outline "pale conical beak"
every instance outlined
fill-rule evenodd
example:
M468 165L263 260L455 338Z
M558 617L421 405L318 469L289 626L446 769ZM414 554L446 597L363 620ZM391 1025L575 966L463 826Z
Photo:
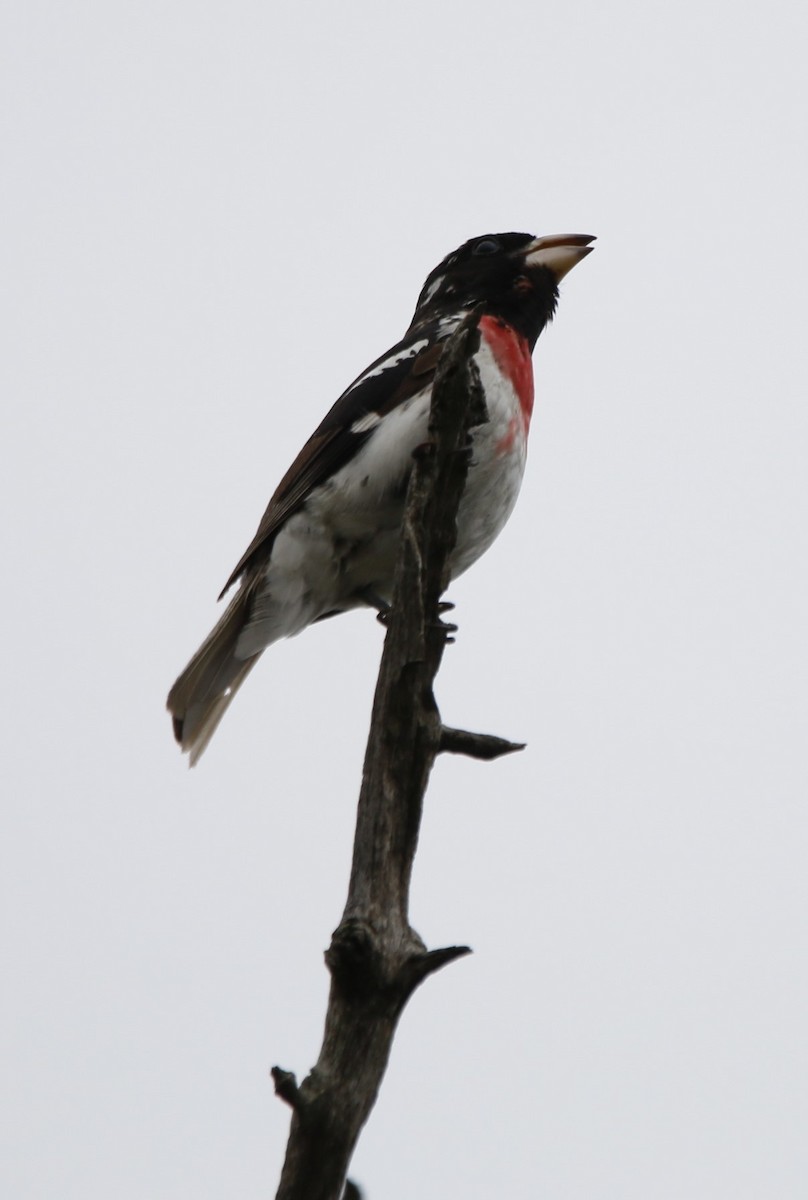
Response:
M570 235L553 235L537 238L523 251L525 264L528 268L542 266L551 270L558 282L579 262L595 248L589 244L596 239L593 235L568 234Z

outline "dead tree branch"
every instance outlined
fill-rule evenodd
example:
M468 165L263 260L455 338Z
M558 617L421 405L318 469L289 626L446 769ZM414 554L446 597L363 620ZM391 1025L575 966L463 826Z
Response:
M277 1200L339 1200L356 1140L372 1108L385 1071L398 1018L414 989L429 975L470 950L463 945L428 951L408 920L409 887L428 777L438 752L446 751L490 759L523 747L502 739L442 727L432 686L451 627L441 621L441 596L449 580L449 559L456 540L456 516L469 465L469 428L487 419L477 370L472 358L480 341L474 313L447 343L434 384L429 443L418 453L408 489L391 609L375 697L360 792L351 876L345 911L326 954L331 983L322 1049L315 1067L299 1086L291 1072L273 1068L276 1091L292 1108L291 1128Z

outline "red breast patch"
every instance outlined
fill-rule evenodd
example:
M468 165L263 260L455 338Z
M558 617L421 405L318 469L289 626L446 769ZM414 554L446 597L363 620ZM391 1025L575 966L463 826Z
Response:
M527 433L534 405L534 384L531 355L527 340L501 319L489 316L482 316L479 322L480 331L491 351L498 367L505 377L511 382L520 405L525 433Z

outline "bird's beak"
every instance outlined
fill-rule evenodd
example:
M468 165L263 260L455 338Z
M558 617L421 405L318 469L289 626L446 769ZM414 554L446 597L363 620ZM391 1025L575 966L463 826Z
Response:
M552 271L558 283L572 268L595 248L589 244L596 239L591 235L568 234L570 235L553 235L536 238L523 252L526 267L543 266Z

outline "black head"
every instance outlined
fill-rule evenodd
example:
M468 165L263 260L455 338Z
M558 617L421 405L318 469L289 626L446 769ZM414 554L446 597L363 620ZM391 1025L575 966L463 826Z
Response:
M485 235L469 240L443 260L429 275L420 295L411 327L440 316L467 310L480 303L487 313L502 317L522 333L533 345L546 322L552 317L558 297L558 283L571 268L591 251L592 235L559 235L537 238L530 234L510 232Z

